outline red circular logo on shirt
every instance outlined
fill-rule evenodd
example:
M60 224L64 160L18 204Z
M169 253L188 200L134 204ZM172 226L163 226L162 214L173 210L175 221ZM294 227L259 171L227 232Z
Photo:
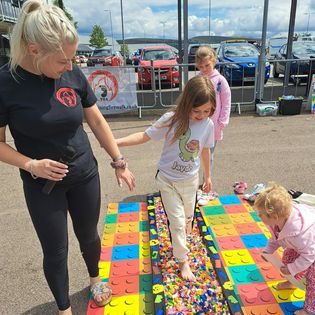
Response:
M76 98L76 94L74 90L70 88L60 88L56 93L56 97L60 103L67 107L74 107L77 105Z

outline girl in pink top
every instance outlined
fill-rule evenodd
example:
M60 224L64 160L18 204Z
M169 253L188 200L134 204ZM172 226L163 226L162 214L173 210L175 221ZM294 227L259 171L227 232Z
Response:
M306 277L306 296L303 309L295 312L298 315L306 315L315 314L315 208L306 205L293 203L292 198L283 186L273 184L259 194L255 201L254 205L261 219L270 229L272 236L263 252L270 254L277 250L280 246L284 248L282 260L283 265L280 269L283 274L287 275L291 275L298 279L304 276ZM277 289L282 289L295 288L289 281L278 283Z
M217 56L214 50L207 46L200 46L196 52L196 66L200 71L199 75L207 76L211 81L216 91L216 108L215 112L211 118L214 124L215 138L215 142L214 147L211 148L211 159L210 164L212 170L213 167L214 151L217 141L221 141L223 138L223 129L228 125L229 121L231 106L231 91L227 81L218 71L214 68L217 62Z

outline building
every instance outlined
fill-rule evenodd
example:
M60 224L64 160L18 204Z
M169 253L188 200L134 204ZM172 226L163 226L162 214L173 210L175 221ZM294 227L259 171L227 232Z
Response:
M0 66L8 62L9 58L9 34L11 27L15 24L20 13L21 7L24 1L18 0L0 0Z

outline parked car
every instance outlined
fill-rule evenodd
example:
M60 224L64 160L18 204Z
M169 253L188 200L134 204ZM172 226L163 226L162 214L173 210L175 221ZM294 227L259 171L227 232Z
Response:
M112 53L112 50L109 48L103 48L101 49L95 49L92 53L90 57L88 57L87 65L90 66L100 65L107 66L118 66L123 65L123 59L120 53L116 52Z
M310 72L311 68L315 68L315 42L311 41L295 41L292 45L292 59L298 60L291 62L290 69L290 77L296 84L300 84L302 81L306 81ZM284 74L285 72L286 60L287 46L285 43L279 50L275 57L276 61L274 64L274 76L275 78L279 77L279 74ZM312 65L309 63L312 62Z
M78 56L79 58L80 63L87 63L88 59L85 55L80 55Z
M179 87L179 72L178 65L175 54L169 46L149 46L142 49L141 55L139 59L138 78L138 84L140 89L149 88L151 87L152 78L151 69L151 60L154 68L154 80L158 86L160 81L162 86Z
M258 65L259 50L252 44L245 41L227 41L221 43L217 51L218 57L218 62L231 62L227 64L218 65L219 70L226 78L230 85L243 84L248 83L246 82L254 83L255 79L256 69ZM265 72L265 79L264 77L265 84L268 80L270 75L270 63L266 61Z

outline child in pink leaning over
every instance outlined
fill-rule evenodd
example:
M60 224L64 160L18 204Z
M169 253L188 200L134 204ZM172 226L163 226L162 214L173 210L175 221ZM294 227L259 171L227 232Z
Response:
M297 204L293 202L291 197L284 187L273 184L259 194L255 201L254 205L258 214L261 219L270 229L272 236L263 252L270 254L276 251L279 247L283 247L284 249L280 271L286 275L291 275L298 279L304 276L306 277L306 294L304 306L302 310L298 310L293 314L300 315L310 315L315 314L315 208L302 204ZM277 290L293 288L295 287L288 281L278 283Z

